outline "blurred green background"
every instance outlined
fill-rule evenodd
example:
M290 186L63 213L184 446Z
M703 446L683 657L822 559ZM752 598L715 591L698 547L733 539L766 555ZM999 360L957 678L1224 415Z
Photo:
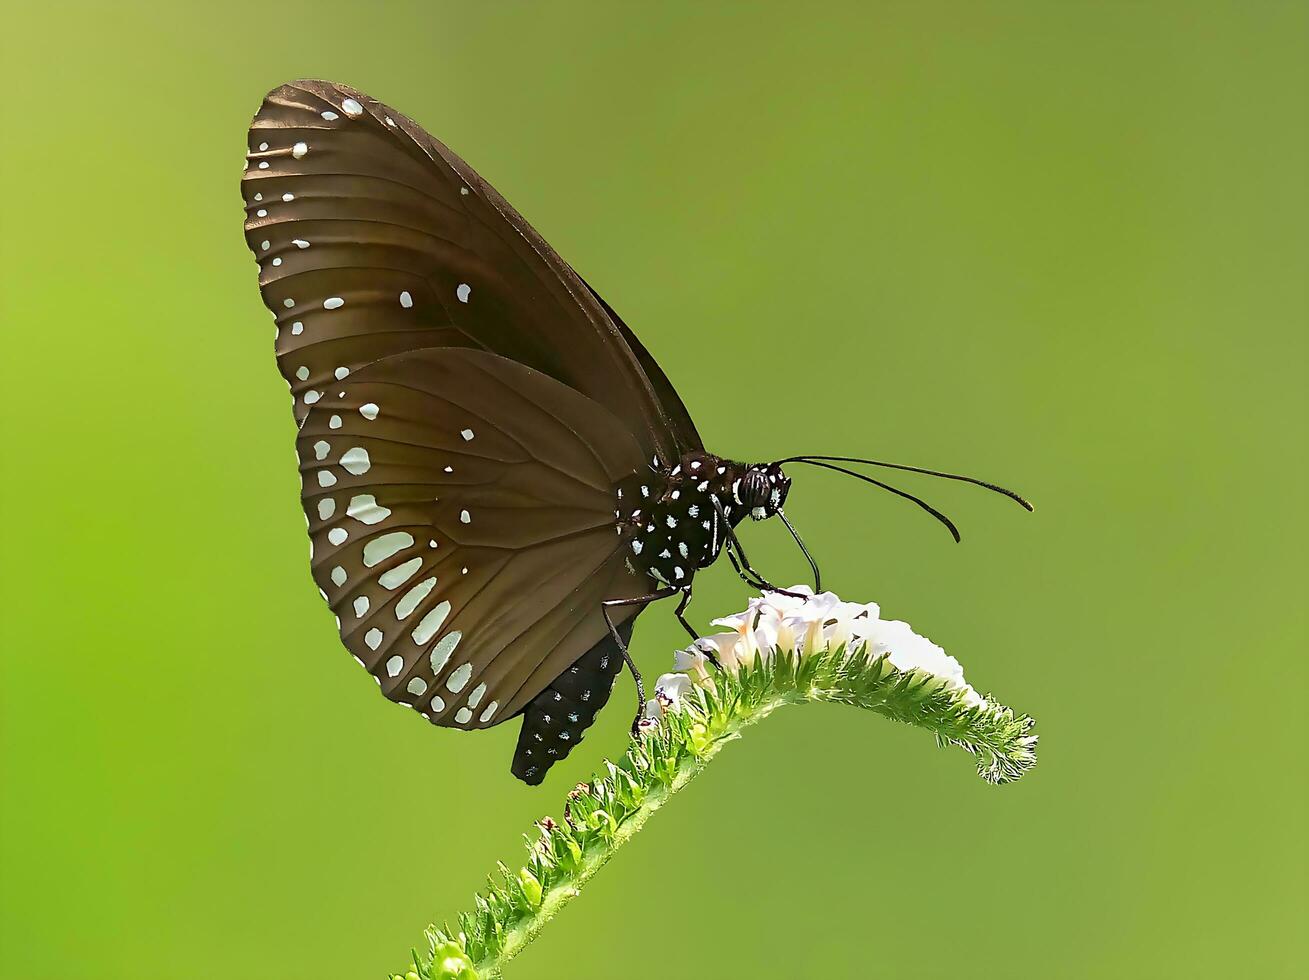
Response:
M265 90L298 75L346 80L410 114L469 160L625 315L679 386L712 449L746 459L839 450L956 469L1014 484L1039 504L1034 517L976 490L906 478L961 523L962 547L906 503L830 473L799 472L789 508L838 591L910 621L964 661L971 681L1039 719L1041 764L1022 784L993 789L921 733L838 708L791 709L754 732L650 826L512 968L512 978L711 977L1292 977L1306 964L1304 522L1309 11L1304 3L513 4L266 2L13 5L3 38L4 518L0 974L18 978L375 977L402 964L427 921L462 910L496 859L516 860L525 828L624 743L628 709L610 711L542 790L508 776L516 724L471 737L437 730L386 702L342 649L308 574L290 414L241 231L239 184L246 126ZM805 569L780 527L755 526L746 539L756 563L776 580L801 580ZM648 675L664 670L682 637L666 609L643 618L635 650ZM725 566L699 578L695 622L741 608L745 589Z

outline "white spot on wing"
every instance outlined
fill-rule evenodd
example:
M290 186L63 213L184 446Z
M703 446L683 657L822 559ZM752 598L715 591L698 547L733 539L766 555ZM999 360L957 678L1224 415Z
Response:
M471 291L471 287L465 283L461 283L457 286L456 295L459 301L466 304L468 303Z
M350 473L357 476L365 474L369 470L371 462L366 449L359 447L353 447L345 452L341 458L341 465Z
M321 113L322 118L327 121L334 121L340 118L338 114L330 110L326 110Z
M330 444L323 440L320 440L314 443L315 458L320 461L325 459L330 449Z
M470 693L467 704L469 708L476 708L481 699L484 695L486 691L486 683L481 683Z
M460 642L463 634L458 630L452 630L444 636L436 643L431 652L430 659L434 673L439 673Z
M352 98L346 98L342 103L341 108L346 115L352 118L357 118L363 114L363 108L359 102Z
M460 692L467 683L471 677L472 669L472 665L469 661L454 670L447 679L445 685L450 692L455 693Z
M422 558L416 556L398 566L387 571L380 575L378 580L381 585L389 590L393 590L401 586L421 568Z
M371 628L365 635L364 642L371 650L377 650L385 637L379 628Z
M368 612L370 605L368 597L362 595L356 597L353 601L353 608L357 618L363 618Z
M328 533L328 540L335 546L339 546L347 540L348 536L346 529L339 527L331 529Z
M407 309L413 307L413 300L411 294L407 291L402 291L399 295L399 301L401 306Z
M483 712L479 718L479 722L484 723L491 719L498 707L498 701L491 701Z
M474 432L470 428L466 428L461 430L460 434L464 441L471 441L474 437Z
M328 310L333 310L341 308L344 304L343 298L339 297L330 297L324 300L323 307Z
M439 713L443 711L445 707L444 700L439 696L435 696L431 699L430 706L434 712Z
M450 611L451 607L449 601L443 601L425 614L416 625L411 634L414 643L421 646L428 642L440 628ZM433 671L439 670L433 659ZM435 649L432 655L435 659Z
M403 658L398 655L394 655L387 660L386 665L386 671L388 676L393 677L398 676L403 668L404 664Z
M412 535L404 531L395 531L380 535L366 542L363 554L363 560L366 567L372 567L392 557L400 551L413 545L414 541Z
M347 515L368 525L374 525L381 522L392 512L387 508L377 504L375 497L371 494L359 494L352 498L347 508Z
M335 476L329 470L323 469L318 471L317 477L320 487L327 488L335 485L337 481Z
M379 406L374 403L366 403L359 408L361 415L368 420L375 420L378 416L379 410Z
M409 680L406 687L407 692L419 697L427 691L427 685L426 681L419 677L414 677Z
M469 511L465 510L461 510L460 515L460 521L465 524L469 524L471 520Z
M339 587L343 585L347 579L347 574L342 566L335 566L331 571L331 579L334 584Z
M307 143L301 141L295 143L292 149L292 154L295 159L301 159L308 153L308 147Z
M326 521L331 519L335 512L335 500L330 497L326 497L319 500L318 505L318 513L321 521Z
M421 602L430 593L437 583L437 578L433 576L418 583L408 590L397 603L395 608L396 618L402 620L408 617Z

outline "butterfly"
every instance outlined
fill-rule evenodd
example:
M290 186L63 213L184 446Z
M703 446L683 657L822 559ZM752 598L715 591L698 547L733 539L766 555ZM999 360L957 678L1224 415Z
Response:
M301 79L269 92L251 125L242 182L246 240L258 263L260 293L276 321L276 362L291 391L313 578L334 613L342 642L391 700L408 706L436 725L471 731L523 718L510 771L532 785L570 753L606 702L624 663L632 670L641 704L645 693L627 650L635 617L652 601L678 596L677 617L694 638L684 615L695 574L726 552L739 575L755 588L772 588L747 559L735 530L744 519L781 518L808 559L819 587L819 569L782 510L791 484L783 465L799 462L839 470L908 498L957 531L945 516L915 496L838 464L866 463L976 483L1028 504L1011 491L969 477L851 457L803 456L751 465L710 454L672 384L627 325L484 179L409 118L347 85Z

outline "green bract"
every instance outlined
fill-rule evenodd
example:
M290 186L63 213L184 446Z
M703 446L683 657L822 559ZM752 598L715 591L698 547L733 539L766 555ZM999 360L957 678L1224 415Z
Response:
M782 705L812 701L850 704L933 732L940 744L957 745L977 757L978 772L987 782L1002 783L1017 779L1035 764L1033 721L987 698L979 705L932 674L897 671L884 655L872 659L858 652L847 659L843 648L802 656L777 650L732 672L714 673L708 685L696 687L631 746L618 764L606 762L604 773L570 792L561 823L546 819L537 824L540 839L529 839L526 864L515 871L501 864L484 893L475 896L473 909L460 915L457 929L428 927L426 951L414 953L414 971L423 980L490 980L533 939L550 920L669 797L691 781L729 740Z

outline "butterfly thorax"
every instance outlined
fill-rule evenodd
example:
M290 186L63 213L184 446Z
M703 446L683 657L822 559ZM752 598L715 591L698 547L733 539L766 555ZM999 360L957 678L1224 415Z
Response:
M714 563L727 541L727 525L734 527L751 512L740 493L753 467L703 452L691 452L670 467L653 460L649 469L622 481L616 489L615 519L620 531L630 537L628 563L633 571L647 574L660 583L674 587L688 585L696 570Z

